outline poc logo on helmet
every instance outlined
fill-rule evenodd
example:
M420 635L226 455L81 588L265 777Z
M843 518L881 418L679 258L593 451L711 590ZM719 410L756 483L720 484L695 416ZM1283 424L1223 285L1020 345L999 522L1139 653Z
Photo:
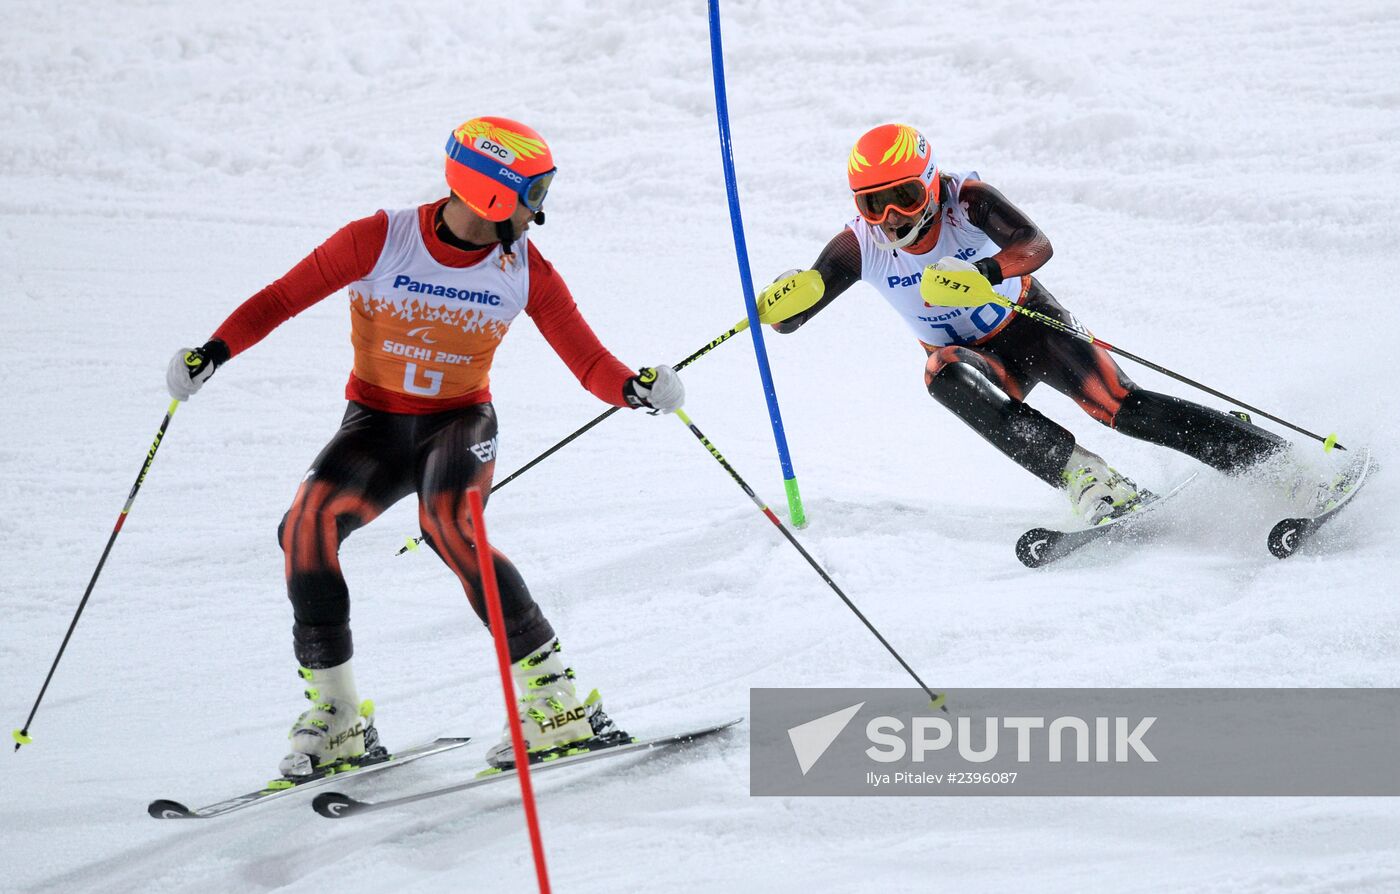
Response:
M516 160L516 155L512 150L483 136L476 139L473 144L474 149L510 164Z
M523 184L524 178L503 165L499 170L498 174L514 182Z

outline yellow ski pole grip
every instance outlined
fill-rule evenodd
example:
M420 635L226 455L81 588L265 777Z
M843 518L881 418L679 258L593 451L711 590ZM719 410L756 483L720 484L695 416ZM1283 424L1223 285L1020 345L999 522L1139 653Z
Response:
M824 294L824 281L817 270L805 270L780 278L761 291L757 301L759 320L767 324L778 323L804 312L820 301Z
M1010 306L1013 302L994 291L990 283L980 272L973 270L938 270L932 265L925 267L920 280L920 296L930 305L960 307L972 307L993 303Z

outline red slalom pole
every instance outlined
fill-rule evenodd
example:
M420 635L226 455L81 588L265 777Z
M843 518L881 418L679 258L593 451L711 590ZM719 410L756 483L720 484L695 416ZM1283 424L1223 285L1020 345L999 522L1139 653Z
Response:
M549 894L550 890L546 863L529 770L528 757L510 671L510 662L498 585L484 521L484 502L479 487L469 489L468 498L473 528L473 537L481 570L482 587L502 680L507 717L511 730L514 756L531 843L540 893Z

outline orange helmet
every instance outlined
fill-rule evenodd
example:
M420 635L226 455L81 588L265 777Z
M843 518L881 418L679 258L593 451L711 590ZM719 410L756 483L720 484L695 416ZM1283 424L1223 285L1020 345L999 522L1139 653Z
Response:
M474 212L490 222L508 221L520 202L532 211L539 211L555 172L552 154L547 144L535 130L514 120L497 117L478 117L467 121L453 131L446 145L446 180L452 192Z
M926 138L916 129L908 125L891 123L878 126L862 135L851 150L848 160L848 180L859 213L868 222L878 225L886 219L892 209L911 216L925 210L931 197L937 202L939 172L936 159Z

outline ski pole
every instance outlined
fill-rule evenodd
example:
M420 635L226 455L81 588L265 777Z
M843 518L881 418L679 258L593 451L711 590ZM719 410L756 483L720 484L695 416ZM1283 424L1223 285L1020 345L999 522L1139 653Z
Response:
M1206 385L1120 348L1047 314L1018 305L992 290L990 283L978 271L939 271L930 266L925 268L920 284L921 297L927 302L944 306L978 306L989 302L1008 308L1018 315L1032 319L1057 331L1124 357L1157 372L1205 392L1322 443L1325 451L1334 449L1347 450L1338 440L1335 433L1323 436L1301 427Z
M491 489L493 493L547 458L592 428L619 411L621 407L613 406L533 459L499 482L495 483ZM690 355L672 368L676 371L680 371L697 359L749 327L748 321L744 320Z
M32 743L29 729L96 583L139 490L152 464L172 417L179 405L179 400L172 400L161 423L99 560L36 699L22 728L12 731L16 753L22 745Z
M760 320L765 323L780 322L809 309L820 300L824 292L824 284L817 271L805 271L792 278L772 285L764 291L760 299ZM500 481L493 484L490 493L494 493L621 409L614 405L540 454ZM749 327L750 323L747 317L675 365L672 369L679 371ZM422 535L408 538L396 555L416 550L423 540Z
M622 409L614 405L529 461L505 478L493 484L489 492L493 494L500 489ZM678 371L693 361L748 327L748 321L746 319L692 354L672 368ZM425 538L421 535L408 537L404 546L397 551L396 555L401 555L407 552L416 551Z
M893 657L908 674L931 699L931 706L947 711L945 694L935 693L922 679L802 545L777 516L757 495L683 410L679 409L674 413L690 430L719 464L723 467L766 517L801 555Z

